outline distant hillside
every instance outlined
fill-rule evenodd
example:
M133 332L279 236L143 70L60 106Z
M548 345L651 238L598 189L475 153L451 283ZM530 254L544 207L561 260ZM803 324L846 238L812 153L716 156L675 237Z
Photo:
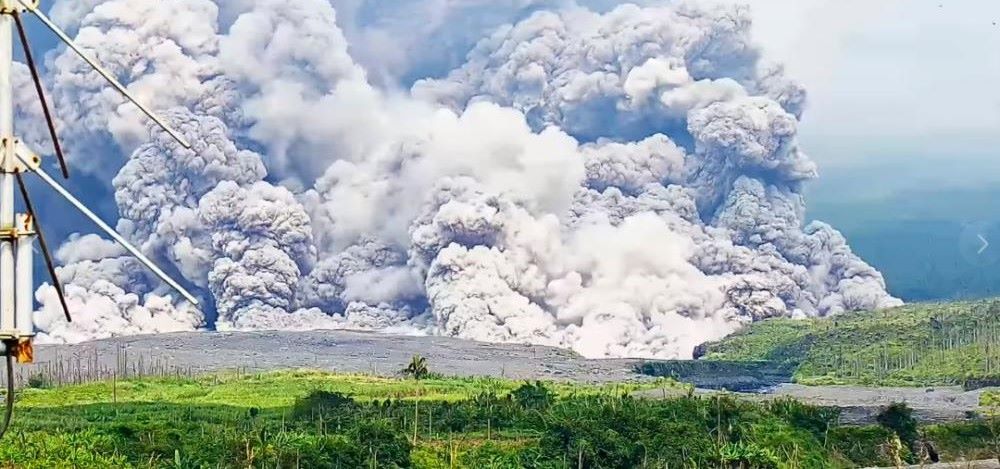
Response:
M967 174L955 175L954 180L967 182L954 188L943 188L935 185L917 188L886 187L884 174L891 170L904 170L897 160L892 166L862 170L855 168L844 170L828 169L809 195L809 218L830 223L846 236L853 251L884 274L890 293L909 302L942 301L966 301L1000 296L1000 187L996 184L969 184L976 176ZM979 234L990 241L991 247L981 252ZM929 173L899 178L913 181L919 178L927 178Z
M973 385L1000 381L1000 299L972 302L912 305L876 312L854 313L826 319L800 320L778 319L761 322L721 341L703 346L704 360L771 362L794 368L793 380L804 384L927 385L968 384Z

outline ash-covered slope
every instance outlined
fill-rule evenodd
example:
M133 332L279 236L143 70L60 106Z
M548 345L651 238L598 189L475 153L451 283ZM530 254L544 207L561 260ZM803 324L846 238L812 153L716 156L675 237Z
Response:
M237 371L247 373L305 369L396 377L415 355L425 356L432 371L445 376L491 377L521 380L564 380L593 383L636 381L652 379L635 371L642 360L628 359L586 359L568 350L534 345L510 344L491 344L440 336L407 336L349 331L319 330L302 331L184 332L111 338L72 344L47 344L38 347L35 365L25 367L18 377L25 378L41 374L50 375L62 370L73 370L72 377L80 376L85 381L111 379L116 369L121 379L124 367L130 375L206 374Z
M417 331L486 341L542 344L572 348L586 356L689 357L695 345L723 336L752 321L775 316L818 316L897 305L879 273L852 254L841 234L823 223L805 223L802 186L818 172L795 138L806 95L778 66L765 63L751 38L747 9L652 1L614 6L604 2L526 1L441 3L352 0L187 0L175 2L57 1L52 13L136 92L161 108L196 147L186 151L147 125L117 96L91 84L86 68L64 49L48 54L46 76L68 140L80 148L72 162L78 169L113 178L120 230L200 291L208 306L204 312L177 301L110 243L90 235L71 239L58 252L76 322L65 324L50 286L36 293L42 307L37 325L46 340L71 342L111 335L191 330L350 328ZM39 113L32 105L18 110L25 120ZM87 157L92 148L121 158Z

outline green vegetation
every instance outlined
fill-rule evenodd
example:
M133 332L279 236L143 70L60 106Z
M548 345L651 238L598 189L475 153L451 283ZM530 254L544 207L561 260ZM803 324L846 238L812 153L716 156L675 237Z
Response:
M895 456L885 448L913 430L905 418L887 421L888 426L838 427L838 412L786 400L758 403L722 396L696 397L674 382L663 380L632 384L590 385L427 376L421 380L297 371L255 375L139 380L27 389L20 394L14 428L0 444L0 464L11 467L138 468L406 468L636 468L688 467L712 468L820 468L891 464ZM971 440L958 437L977 429L945 426L916 429L940 439L941 452L953 458L990 453L988 437ZM660 400L632 398L634 392L655 390L676 397ZM915 461L913 452L903 452L903 459Z
M980 404L982 407L1000 409L1000 391L990 390L986 390L981 394L980 399Z
M271 373L243 375L210 375L192 378L145 378L127 381L106 381L48 389L25 389L18 394L18 409L28 409L116 403L172 403L188 405L222 405L261 409L290 408L301 398L316 390L344 394L359 402L389 399L455 402L484 393L506 395L520 387L523 383L516 381L487 378L433 378L418 382L413 380L386 378L367 375L337 374L307 370L297 370ZM665 380L637 383L616 383L597 385L558 383L546 384L558 396L622 395L641 390L679 387L681 384Z
M876 312L852 313L825 319L800 320L778 319L760 322L735 335L705 347L705 360L736 362L770 362L780 366L790 366L794 369L793 380L805 384L919 385L943 385L966 384L976 387L1000 382L1000 300L937 304L918 304Z
M669 360L667 361L644 361L636 366L636 372L650 376L665 377L692 384L700 388L719 389L741 392L752 392L779 384L789 382L797 367L794 363L770 361L687 360Z
M953 423L946 425L933 425L923 429L925 439L933 441L942 461L996 459L1000 454L1000 434L995 432L1000 424L995 418L989 420Z
M906 447L911 450L917 448L918 439L919 435L918 424L913 415L912 409L902 403L892 403L878 415L877 420L880 425L892 431Z
M986 391L981 396L981 406L984 410L985 418L983 422L972 429L975 433L969 432L965 432L978 436L971 439L965 439L957 438L956 441L966 441L968 445L973 446L977 445L989 449L989 454L1000 457L1000 392L992 391Z
M403 374L417 380L424 379L430 375L430 371L428 367L426 358L419 355L414 355L407 367L402 370Z

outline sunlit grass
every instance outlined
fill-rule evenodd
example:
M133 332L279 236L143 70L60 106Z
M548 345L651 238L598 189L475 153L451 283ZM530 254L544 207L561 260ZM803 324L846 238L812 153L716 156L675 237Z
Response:
M296 399L318 390L346 394L360 402L389 399L448 401L463 400L485 392L506 394L520 386L524 381L489 378L437 377L421 380L390 378L356 374L339 374L309 370L296 370L245 375L227 374L206 376L194 378L148 378L115 382L111 381L68 386L50 389L26 389L20 393L18 405L22 407L38 408L107 403L152 402L168 404L221 405L240 407L274 408L291 406ZM681 385L669 380L651 380L646 382L593 385L553 382L548 385L557 395L628 394L634 391L677 387Z
M980 396L980 406L984 408L989 409L997 413L1000 413L1000 391L994 390L988 390L983 392Z

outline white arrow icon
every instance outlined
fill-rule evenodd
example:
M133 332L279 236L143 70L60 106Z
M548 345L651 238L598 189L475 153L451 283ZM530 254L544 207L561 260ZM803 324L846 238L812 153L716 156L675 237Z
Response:
M978 250L977 255L981 255L984 251L985 252L989 245L988 241L980 234L978 235L977 235L981 242L983 243L980 249Z

